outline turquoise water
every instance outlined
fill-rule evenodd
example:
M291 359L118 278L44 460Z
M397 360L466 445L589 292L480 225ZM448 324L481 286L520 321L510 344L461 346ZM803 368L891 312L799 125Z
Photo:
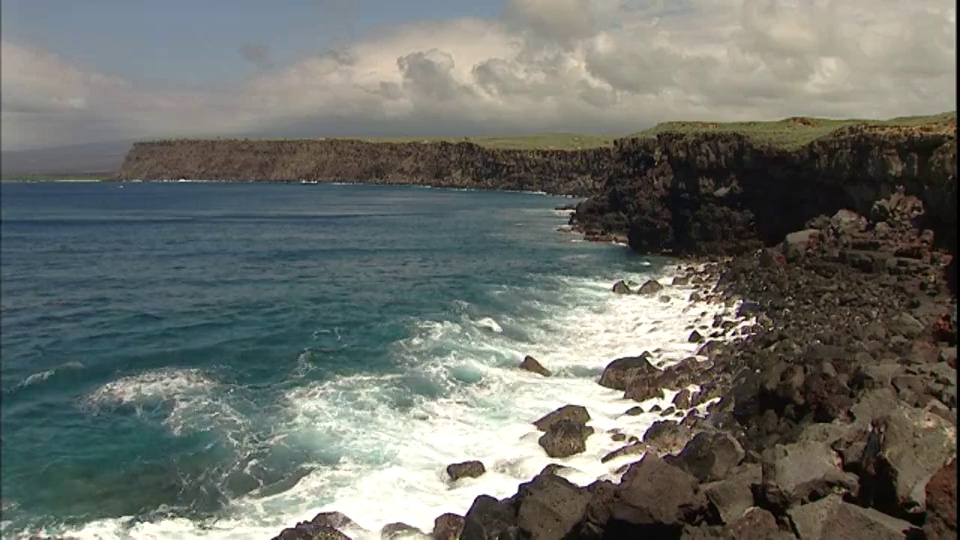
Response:
M592 342L591 325L614 328L607 287L615 279L655 272L662 262L633 257L623 247L579 242L577 236L556 230L568 219L553 207L570 201L541 195L353 185L133 184L6 184L2 186L2 487L4 535L43 530L94 538L199 536L248 527L252 538L337 501L356 509L388 491L411 501L430 491L410 471L442 469L445 460L470 455L470 441L443 439L457 426L509 426L551 405L551 398L518 397L530 378L514 367L531 350L550 358L560 380L591 381L603 366L602 359L631 349L619 342L629 329ZM372 515L390 515L369 502Z

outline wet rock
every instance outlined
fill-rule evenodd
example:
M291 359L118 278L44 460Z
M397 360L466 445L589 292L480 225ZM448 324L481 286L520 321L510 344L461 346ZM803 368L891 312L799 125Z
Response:
M640 356L619 358L607 365L602 374L599 383L602 386L613 389L620 390L626 390L633 382L657 373L661 371L649 362L650 354L645 354Z
M854 540L901 540L911 534L915 534L916 530L910 523L895 518L872 509L864 508L845 502L837 495L830 495L815 502L792 508L787 511L800 540L830 540L840 538Z
M702 343L705 339L703 335L694 329L688 338L688 342L693 343Z
M384 540L409 539L416 539L429 538L429 535L417 528L402 522L396 522L385 525L381 530L381 538Z
M667 420L661 420L654 423L645 433L643 438L643 442L653 448L655 448L661 453L673 453L678 451L684 447L693 436L693 432L687 427L673 421Z
M547 369L538 361L534 357L527 355L520 364L520 368L524 370L539 374L546 377L550 376L551 372Z
M637 442L628 444L610 452L601 457L601 463L605 463L614 459L625 456L636 455L640 455L647 451L648 445L644 443Z
M532 537L545 540L561 540L568 537L574 529L583 519L592 495L588 490L582 489L562 478L554 475L536 477L530 482L520 486L517 497L518 505L517 523L521 529Z
M638 289L637 293L644 295L651 295L660 292L664 287L658 282L654 280L648 280Z
M737 440L727 433L719 431L710 431L696 434L676 456L670 456L663 458L666 462L685 471L701 482L708 482L722 479L744 459L745 451Z
M612 291L617 294L630 294L633 292L628 285L622 280L615 282L612 288Z
M687 286L690 282L690 278L686 276L677 276L673 278L672 283L673 286Z
M957 520L957 468L955 457L948 465L942 468L932 476L926 487L926 518L924 524L924 531L928 540L938 540L958 537Z
M285 529L273 540L349 540L349 537L337 529L357 526L352 520L340 512L321 512L308 522L300 522L294 527Z
M668 464L656 456L647 455L640 461L630 466L617 491L617 500L613 507L612 518L608 526L608 533L625 536L632 534L641 537L664 538L678 537L685 523L697 524L704 520L708 511L708 504L705 496L699 489L696 479L685 472Z
M691 406L692 394L689 389L684 388L677 393L673 400L673 404L679 409L689 409Z
M456 540L459 538L464 525L464 517L453 513L445 513L435 519L433 530L431 535L434 540Z
M638 406L634 406L627 410L624 414L630 416L637 416L644 413L644 411L642 407Z
M590 416L585 407L577 405L565 405L537 420L533 424L541 431L548 431L551 426L556 423L562 421L569 421L578 424L584 424L590 420Z
M351 540L348 536L336 529L331 527L304 522L293 528L284 529L274 540Z
M485 467L482 462L473 460L460 463L451 464L447 466L446 471L451 480L456 481L463 477L475 478L480 476L486 472Z
M754 505L753 486L761 484L762 478L761 468L759 464L743 464L729 473L725 479L705 484L701 487L712 507L723 523L731 523L743 514L746 510Z
M481 495L476 498L465 516L460 540L499 540L505 535L518 532L516 510L512 500L508 499L501 501L487 495Z
M570 420L561 420L551 424L544 435L539 438L539 444L546 451L547 455L553 458L564 458L586 451L586 439L595 432L592 428Z
M325 526L340 529L356 527L356 523L345 515L339 512L334 511L332 512L325 512L319 513L309 522L315 525Z
M856 493L858 486L857 476L840 470L840 458L827 444L819 442L802 442L786 445L779 444L763 453L761 457L762 475L762 492L767 503L774 507L786 508L803 502L817 499L831 493L851 492Z

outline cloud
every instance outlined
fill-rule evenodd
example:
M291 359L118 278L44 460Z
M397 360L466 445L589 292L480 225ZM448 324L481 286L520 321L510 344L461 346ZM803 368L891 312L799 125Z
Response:
M549 130L628 133L668 119L775 119L796 115L884 117L955 110L956 7L950 0L848 0L844 2L821 0L510 0L501 19L456 19L405 25L284 66L273 65L267 46L250 43L240 47L240 55L261 69L246 81L217 89L148 85L102 73L22 43L2 42L3 147L48 145L132 137L250 134L332 135L337 134L460 134L530 132Z
M254 43L248 42L242 44L239 48L239 52L242 58L256 67L260 69L269 69L273 67L273 63L271 59L269 47L265 44L261 43Z

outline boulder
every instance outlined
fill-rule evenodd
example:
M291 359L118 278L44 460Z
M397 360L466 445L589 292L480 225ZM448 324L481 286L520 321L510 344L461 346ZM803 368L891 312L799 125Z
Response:
M578 526L575 537L585 540L601 540L604 535L604 530L612 515L618 485L608 481L597 481L586 488L591 497L584 514L584 518Z
M517 522L519 527L533 538L545 540L562 540L569 537L576 527L583 519L592 495L587 489L583 489L558 476L552 475L537 476L530 482L520 485L517 497Z
M614 537L626 537L677 538L685 523L698 524L704 520L708 511L708 501L699 488L696 479L687 473L668 464L658 457L648 454L640 461L630 466L617 490L617 499L614 505L608 531Z
M550 371L544 367L541 363L531 356L527 355L520 364L521 369L535 373L547 377L551 375Z
M858 486L857 476L840 470L840 458L827 443L807 441L786 445L778 444L761 455L762 483L761 492L768 503L772 506L785 508L833 493L844 492L856 493Z
M451 464L447 466L446 471L451 480L456 481L463 477L475 478L480 476L486 472L485 467L482 462L473 460L459 463Z
M460 540L499 540L513 531L518 532L516 510L512 500L508 499L501 501L487 495L480 495L474 501L464 518L464 523L460 536Z
M332 512L325 512L319 513L309 522L315 525L319 525L326 526L338 529L342 529L352 527L356 527L356 523L345 515L339 512L334 511Z
M689 409L691 406L692 397L692 393L688 388L684 388L675 395L672 404L678 409Z
M688 338L688 342L693 343L701 343L705 341L705 337L696 330L693 330Z
M431 535L434 540L456 540L459 538L464 525L464 517L453 513L445 513L435 519L434 523L434 527Z
M615 282L612 288L612 291L617 294L631 294L632 292L629 286L622 280Z
M381 538L384 540L407 539L422 539L429 538L429 535L417 528L405 523L399 522L386 524L381 530Z
M649 362L650 354L645 352L643 355L631 357L625 357L617 359L608 364L604 370L599 381L599 385L609 388L619 390L625 390L636 380L658 373L661 371Z
M328 526L316 525L306 522L304 522L293 528L289 528L285 529L277 536L272 540L351 540L348 536L334 528Z
M595 432L592 428L571 420L561 420L551 424L538 441L541 446L551 458L564 458L586 451L586 439Z
M957 470L956 459L952 459L948 465L942 468L932 476L926 487L926 517L924 523L924 531L928 540L951 539L958 538L957 519Z
M792 538L792 535L780 531L777 521L774 515L767 510L756 507L750 507L724 529L724 536L733 539L753 539L762 540L777 538Z
M340 512L321 512L308 522L300 522L294 527L285 529L273 540L350 540L348 536L343 533L338 529L357 525L349 518Z
M890 516L873 509L865 508L845 502L839 495L831 495L817 501L786 510L800 540L829 540L841 538L845 540L901 540L917 533L916 529L909 523Z
M701 482L707 482L719 480L723 478L745 458L745 451L737 440L725 432L717 431L697 433L684 447L678 455L664 457L665 461L687 472Z
M656 280L648 280L638 289L637 294L647 295L651 295L661 291L664 287Z
M565 405L537 420L534 423L538 430L546 432L554 424L561 421L569 421L578 424L584 424L590 420L590 416L585 407L577 405Z
M956 430L948 421L931 412L900 405L887 416L877 419L875 423L881 435L876 465L872 469L876 474L872 480L876 488L896 495L896 503L901 511L912 514L925 512L925 489L931 477L956 455Z
M686 426L670 420L660 420L653 423L644 434L643 439L643 443L647 446L655 449L660 453L675 453L684 447L693 436L692 430Z
M762 478L761 465L753 463L742 465L730 472L726 478L722 480L701 485L701 487L714 511L718 515L722 522L728 524L732 523L754 504L753 486L761 484Z
M787 234L782 245L783 252L788 261L792 261L803 257L809 249L813 248L817 243L820 237L820 232L816 229L807 229Z

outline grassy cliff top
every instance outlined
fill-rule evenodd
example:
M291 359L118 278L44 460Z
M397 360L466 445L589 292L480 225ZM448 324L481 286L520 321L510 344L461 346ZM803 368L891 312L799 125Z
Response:
M902 117L887 120L835 119L797 117L776 121L722 122L665 122L629 137L651 138L663 133L697 134L708 133L737 133L745 135L759 144L766 144L786 148L797 148L844 128L858 125L882 128L909 128L956 129L956 111L934 115ZM335 140L357 140L372 143L389 144L418 143L424 144L469 142L485 148L519 150L559 150L570 151L611 146L614 140L620 137L561 133L548 133L533 135L493 137L364 137L298 138L234 138L200 139L205 140L263 142L285 142ZM165 142L188 141L192 139L166 139Z
M155 142L169 142L201 140L257 142L308 142L330 140L358 141L382 144L400 144L411 143L432 144L445 142L452 143L469 142L485 148L520 150L563 150L567 151L606 147L610 147L617 137L563 133L548 133L532 135L477 137L327 137L305 138L234 138L228 137L212 139L162 139Z
M901 117L887 120L835 119L804 117L797 117L776 121L760 121L717 123L711 122L665 122L632 136L642 138L651 138L664 133L696 134L707 133L736 133L744 135L756 142L786 148L799 148L815 140L829 135L841 129L853 126L861 126L879 128L921 128L946 129L950 127L955 131L956 127L956 111L934 115Z

